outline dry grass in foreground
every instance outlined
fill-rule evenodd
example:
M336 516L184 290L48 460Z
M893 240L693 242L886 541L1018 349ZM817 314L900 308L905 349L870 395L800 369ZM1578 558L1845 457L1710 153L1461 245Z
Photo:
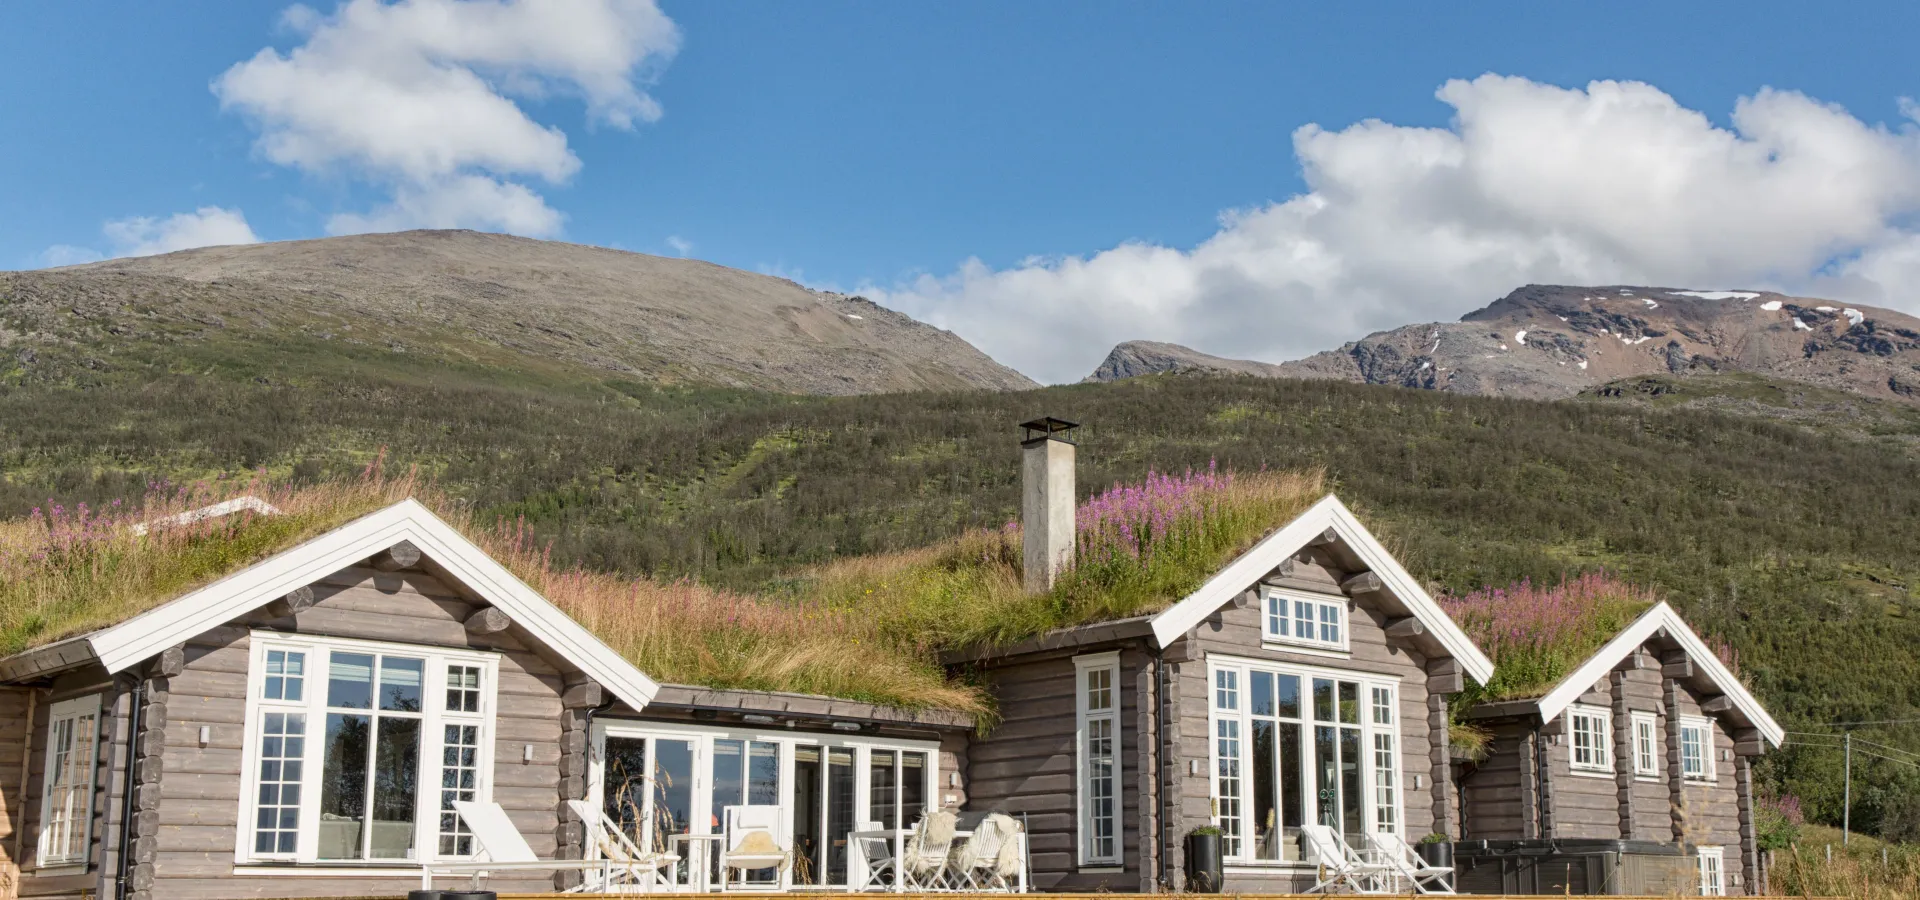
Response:
M1878 840L1862 840L1858 835L1850 848L1841 846L1837 830L1809 828L1805 839L1783 849L1772 851L1772 865L1769 871L1769 895L1789 897L1845 897L1860 900L1909 900L1920 896L1920 848L1905 844L1882 845ZM1831 844L1832 860L1826 855Z

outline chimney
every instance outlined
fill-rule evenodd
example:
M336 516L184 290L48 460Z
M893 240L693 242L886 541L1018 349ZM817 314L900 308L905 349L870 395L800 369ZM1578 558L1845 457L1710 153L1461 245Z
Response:
M1022 465L1023 586L1030 594L1048 591L1059 574L1072 566L1075 546L1075 450L1072 433L1078 424L1046 416L1023 424Z

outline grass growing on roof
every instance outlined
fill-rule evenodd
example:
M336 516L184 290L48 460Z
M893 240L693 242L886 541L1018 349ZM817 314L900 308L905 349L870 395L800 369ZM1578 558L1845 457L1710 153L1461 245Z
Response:
M1495 663L1494 676L1484 685L1470 683L1466 691L1455 697L1454 708L1465 709L1478 702L1538 697L1545 694L1657 601L1653 592L1600 573L1588 573L1546 588L1524 580L1504 588L1488 588L1463 595L1439 597L1440 605Z
M1078 562L1048 594L1028 595L1020 586L1020 529L978 530L921 550L843 560L807 574L785 596L763 597L719 589L690 580L666 581L595 572L558 564L523 521L478 524L463 506L415 477L387 478L373 465L361 477L298 487L255 484L152 492L139 504L105 511L54 509L0 525L0 653L15 652L122 621L181 594L406 497L417 499L656 680L718 687L820 694L910 708L943 708L978 714L990 711L979 688L949 678L937 659L938 651L982 642L1005 643L1061 627L1157 612L1191 592L1218 568L1303 511L1324 493L1320 472L1234 474L1208 470L1120 485L1083 503L1078 511ZM243 494L257 495L282 511L276 516L246 512L138 534L132 527Z
M57 505L36 509L25 518L0 522L0 655L10 654L117 623L358 517L410 496L420 487L411 476L388 479L371 468L366 476L301 488L277 487L263 481L201 484L182 487L155 485L141 502L92 509L83 503L69 510ZM158 521L243 494L254 496L280 509L279 515L261 515L250 511L136 532L134 524Z
M1177 475L1151 474L1140 484L1118 485L1081 503L1076 513L1076 565L1058 578L1051 592L1030 596L1021 587L1022 534L1014 522L999 530L974 530L937 547L841 560L815 570L798 594L828 608L871 620L882 638L894 646L930 651L982 644L1002 645L1058 628L1159 612L1190 593L1228 562L1301 513L1326 493L1321 471L1234 473L1210 469Z

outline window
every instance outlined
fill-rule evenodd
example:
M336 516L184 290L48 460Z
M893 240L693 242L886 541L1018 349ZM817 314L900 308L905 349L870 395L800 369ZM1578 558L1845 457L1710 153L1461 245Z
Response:
M1682 772L1685 779L1700 781L1715 781L1715 769L1712 751L1712 726L1710 720L1689 718L1682 720L1681 730Z
M1645 776L1657 776L1659 772L1657 747L1659 746L1657 720L1654 714L1646 712L1632 712L1631 717L1633 731L1634 769L1636 775Z
M1344 598L1328 597L1269 590L1265 599L1264 636L1266 640L1343 650L1347 648L1345 635L1346 615L1346 602Z
M1081 864L1117 864L1121 861L1118 840L1119 805L1118 690L1119 668L1117 652L1076 657L1077 686L1079 797L1079 856Z
M251 824L237 836L236 853L240 861L401 862L472 856L477 846L451 806L456 800L486 800L492 725L492 684L496 663L492 655L330 638L300 638L257 632L251 672L242 821Z
M1577 770L1612 772L1609 713L1591 708L1573 707L1568 711L1569 727L1571 738L1571 766Z
M37 859L41 865L84 863L90 843L100 704L100 695L92 695L53 704L49 710L49 728L46 748L43 802Z
M937 743L803 732L776 725L759 728L597 719L591 744L588 798L644 848L689 855L677 835L722 835L728 806L775 805L787 812L793 864L783 875L770 869L749 873L744 882L773 889L784 878L796 889L856 887L866 882L868 860L859 841L848 839L851 831L873 828L912 828L924 813L940 805ZM663 870L664 890L689 891L699 875L684 861ZM717 878L716 855L707 853L709 879Z
M1724 860L1724 849L1720 847L1699 847L1698 854L1700 892L1701 896L1726 896L1723 866Z
M1215 700L1211 711L1213 812L1227 858L1243 863L1296 863L1302 859L1297 835L1302 824L1325 824L1339 829L1357 846L1368 833L1400 833L1402 826L1398 772L1397 684L1372 675L1214 656L1209 659Z

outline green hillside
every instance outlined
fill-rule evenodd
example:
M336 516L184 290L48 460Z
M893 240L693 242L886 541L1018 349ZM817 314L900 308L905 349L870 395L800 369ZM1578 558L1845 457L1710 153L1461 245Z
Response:
M1017 498L1016 422L1044 413L1083 422L1082 493L1156 469L1325 466L1341 495L1375 525L1415 572L1449 591L1601 569L1660 590L1699 626L1736 647L1746 677L1792 731L1836 721L1920 719L1920 612L1909 587L1920 582L1920 464L1910 452L1916 422L1904 407L1857 400L1825 407L1755 379L1695 380L1566 402L1497 400L1327 382L1163 377L1012 393L905 394L820 399L557 378L527 388L483 370L458 374L386 360L355 375L271 375L257 357L211 375L179 365L160 377L100 376L0 384L0 513L16 514L51 497L69 503L138 494L151 478L198 479L255 467L295 478L363 467L385 448L387 465L419 465L484 518L523 517L566 558L597 568L693 575L725 587L777 587L784 572L846 554L908 547L1013 517ZM1824 749L1792 748L1768 758L1766 776L1802 797L1814 819L1838 820L1838 756ZM1856 758L1856 825L1916 815L1920 770ZM1896 747L1920 748L1920 722L1862 728L1862 735Z

